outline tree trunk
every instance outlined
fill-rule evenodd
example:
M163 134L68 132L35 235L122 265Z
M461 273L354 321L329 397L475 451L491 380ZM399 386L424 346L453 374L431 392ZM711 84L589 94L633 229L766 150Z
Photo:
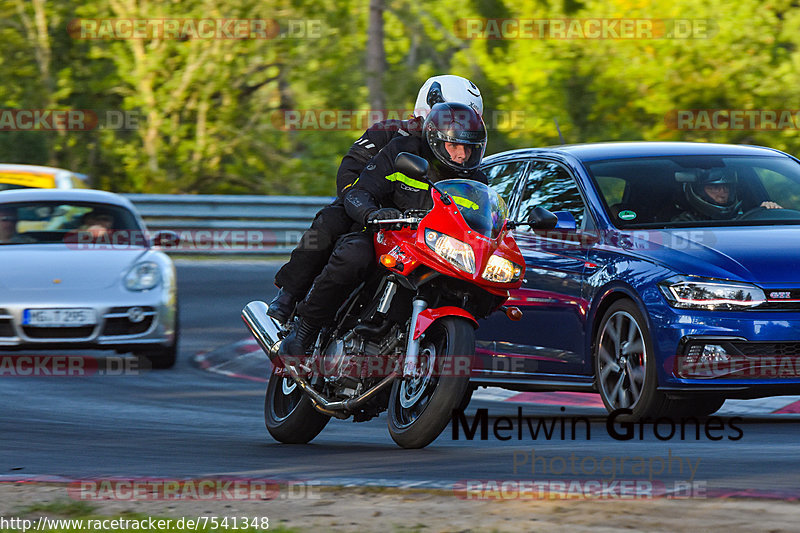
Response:
M385 0L370 0L366 64L367 78L367 85L369 93L370 104L371 110L385 110L385 97L383 89L383 78L385 70L385 60L383 14L385 7Z

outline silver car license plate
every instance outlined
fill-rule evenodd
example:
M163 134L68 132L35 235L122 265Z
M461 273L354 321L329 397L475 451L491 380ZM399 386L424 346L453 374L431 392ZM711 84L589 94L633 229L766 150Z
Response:
M96 324L96 314L94 309L76 309L24 309L22 324L27 326L42 327L75 327Z

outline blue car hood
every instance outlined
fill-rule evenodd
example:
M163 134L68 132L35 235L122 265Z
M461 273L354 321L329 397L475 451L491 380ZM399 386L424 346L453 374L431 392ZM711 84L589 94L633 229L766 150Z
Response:
M668 268L690 275L746 281L772 288L800 286L800 226L764 226L642 231L629 232L630 246L622 246L631 252L657 262Z

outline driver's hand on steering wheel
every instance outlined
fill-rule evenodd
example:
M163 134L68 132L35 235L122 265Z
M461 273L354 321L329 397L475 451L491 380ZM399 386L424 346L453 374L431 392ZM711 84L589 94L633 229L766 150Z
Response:
M770 201L765 201L760 204L760 208L761 207L768 209L784 209L780 205L774 202Z

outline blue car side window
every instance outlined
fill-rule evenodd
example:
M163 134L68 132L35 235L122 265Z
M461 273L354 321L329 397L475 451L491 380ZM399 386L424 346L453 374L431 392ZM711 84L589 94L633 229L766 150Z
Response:
M522 177L527 166L527 161L513 161L489 166L482 169L487 176L489 184L503 199L509 207L509 209L513 209L516 185L521 177Z
M530 165L526 182L522 194L517 217L518 220L526 220L530 211L536 206L540 206L552 211L567 211L572 214L578 228L583 228L586 217L586 206L581 196L574 178L563 166L555 162L540 160L533 160Z

